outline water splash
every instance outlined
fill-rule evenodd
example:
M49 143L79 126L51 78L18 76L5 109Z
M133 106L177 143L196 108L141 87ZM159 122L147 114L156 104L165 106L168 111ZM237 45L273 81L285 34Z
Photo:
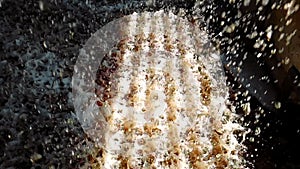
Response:
M163 11L136 13L110 22L94 34L87 42L81 51L74 68L73 85L74 104L77 117L86 133L90 136L102 152L94 166L102 168L146 168L150 167L163 168L244 168L244 160L241 154L246 149L233 133L237 131L243 132L244 128L235 121L237 117L233 109L229 109L228 96L228 90L224 73L221 65L219 53L210 42L205 29L199 29L198 23L191 23L184 18Z

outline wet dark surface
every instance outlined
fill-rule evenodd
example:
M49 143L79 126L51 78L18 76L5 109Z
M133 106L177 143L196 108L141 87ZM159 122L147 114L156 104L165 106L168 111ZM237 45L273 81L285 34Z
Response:
M85 154L81 148L85 143L85 135L73 114L74 110L70 94L72 90L71 83L73 68L80 49L92 33L96 32L101 26L115 18L137 11L148 10L155 10L163 7L170 9L169 1L164 1L154 6L138 1L103 1L99 2L87 1L16 1L0 0L0 125L0 168L78 168L85 160ZM299 154L300 148L300 106L285 100L280 100L283 106L278 110L268 113L267 108L263 114L258 110L261 105L256 98L252 96L251 103L252 112L244 118L244 123L248 123L253 130L249 135L245 143L250 148L247 158L254 163L254 168L260 169L277 168L300 168ZM213 37L220 39L219 43L225 52L230 48L236 48L235 44L241 44L236 51L241 52L245 50L254 51L246 44L253 44L252 40L247 39L244 31L247 26L250 33L255 24L258 28L263 23L255 21L256 16L249 15L257 8L248 8L241 14L246 16L246 21L240 25L235 33L226 33L221 36L214 34L221 31L223 27L217 26L221 21L230 22L236 21L238 5L227 5L221 2L215 3L208 1L203 15L211 16L209 25ZM239 82L235 82L232 74L228 73L229 81L233 93L245 90L239 86ZM178 11L178 7L191 9L193 5L192 0L189 4L176 1L172 3ZM242 100L247 99L240 95L236 101L238 111ZM228 19L221 19L222 11L229 13ZM262 132L257 136L254 131L258 126ZM229 42L228 37L234 40ZM210 8L215 5L218 8Z

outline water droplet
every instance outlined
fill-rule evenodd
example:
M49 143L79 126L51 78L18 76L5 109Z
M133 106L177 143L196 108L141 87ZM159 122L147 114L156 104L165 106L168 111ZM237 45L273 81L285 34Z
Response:
M226 27L226 32L228 33L232 33L235 29L236 25L234 23Z
M245 6L249 6L249 5L251 1L252 0L244 0L243 5Z
M274 106L276 109L280 109L281 107L281 102L276 102L275 101Z
M42 12L44 9L44 5L43 1L39 1L39 7Z
M262 0L262 5L265 6L269 3L269 0Z
M258 126L255 130L255 135L259 135L261 132L261 130Z

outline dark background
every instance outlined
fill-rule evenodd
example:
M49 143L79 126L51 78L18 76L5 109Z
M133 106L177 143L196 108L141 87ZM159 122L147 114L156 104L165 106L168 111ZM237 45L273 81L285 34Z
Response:
M184 2L179 0L158 2L154 4L148 4L143 1L125 1L103 0L99 2L91 1L20 1L0 0L0 148L0 168L78 168L86 161L86 154L82 148L86 145L87 138L73 114L74 110L71 99L71 81L74 65L80 49L89 37L106 23L114 19L130 13L147 10L154 11L162 8L176 12L181 8L187 9L187 15L191 18L198 15L205 18L204 23L210 30L211 38L221 44L220 48L226 54L230 55L229 49L241 44L235 51L241 54L245 52L256 53L252 48L253 41L245 36L252 31L255 26L259 29L264 30L267 20L259 21L254 13L258 10L258 6L252 6L248 8L242 9L242 17L236 17L241 5L229 4L225 1L207 1L201 6L197 7L201 12L193 13L194 1ZM241 121L252 129L245 142L249 149L246 158L253 163L252 168L262 169L281 168L300 168L300 162L298 158L300 135L300 112L299 105L281 99L283 107L277 111L270 110L259 102L256 98L252 96L251 103L251 112L248 116L244 116ZM231 99L237 107L238 111L242 116L243 112L240 105L246 102L245 97L238 93L246 90L229 70L225 68L227 72L228 80L231 90ZM224 28L219 25L221 21L228 23L241 19L246 18L236 29L235 33L219 34ZM270 7L265 7L260 15L267 15L270 11ZM254 131L258 126L262 132L256 136ZM221 17L224 10L227 14L226 20ZM245 27L251 28L246 32ZM267 69L263 73L269 74ZM261 109L266 110L261 114Z

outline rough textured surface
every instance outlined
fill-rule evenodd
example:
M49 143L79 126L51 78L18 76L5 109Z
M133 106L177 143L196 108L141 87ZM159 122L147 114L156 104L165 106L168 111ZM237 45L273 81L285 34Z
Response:
M146 4L139 1L122 1L105 0L100 2L88 1L18 1L0 0L0 142L0 168L78 168L85 160L85 154L82 149L87 144L85 135L80 125L72 114L74 110L73 106L69 99L71 88L70 83L75 62L81 47L91 35L103 25L114 18L136 11L145 9ZM299 106L291 105L282 108L276 113L262 115L259 111L254 111L258 104L253 97L251 100L253 113L246 117L246 121L254 130L250 133L255 139L248 138L249 155L248 160L254 160L255 168L299 168L300 164L298 159L300 134L299 125ZM221 35L222 45L230 45L234 50L234 45L245 41L251 53L253 41L249 40L243 32L245 31L250 34L252 30L259 29L262 24L253 20L257 15L261 15L257 7L244 9L239 18L239 10L240 6L219 1L214 2L208 1L205 9L208 13L210 24L210 29L221 32L225 26L220 26L223 20L226 24L240 22L240 26L235 27L236 32L232 34L230 29L225 33ZM177 1L173 4L183 8L193 7L192 1L188 4ZM171 2L169 1L158 2L157 7L149 7L148 10L155 10ZM238 93L242 90L238 84L232 87L234 93ZM256 126L263 126L259 137L255 132ZM226 18L222 17L223 10L228 14ZM240 93L239 100L247 99ZM240 36L232 41L227 39Z

